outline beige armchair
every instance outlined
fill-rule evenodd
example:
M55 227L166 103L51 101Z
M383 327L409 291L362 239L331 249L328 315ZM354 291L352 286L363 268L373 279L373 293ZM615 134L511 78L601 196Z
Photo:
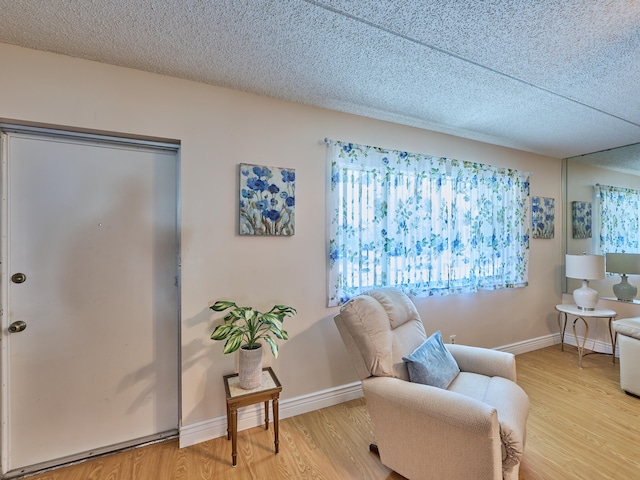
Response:
M403 357L408 356L427 339L423 324L413 303L404 293L392 288L382 288L367 292L349 301L335 318L335 322L346 345L362 384L368 410L374 426L377 443L370 448L378 453L383 464L409 479L434 480L517 480L520 462L524 451L526 424L530 406L528 396L516 383L515 357L508 353L461 345L445 345L458 364L460 372L446 389L409 381L409 372Z

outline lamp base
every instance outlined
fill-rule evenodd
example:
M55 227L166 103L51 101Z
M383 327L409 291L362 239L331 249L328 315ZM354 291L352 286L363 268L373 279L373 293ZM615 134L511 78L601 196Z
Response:
M626 274L622 274L620 283L613 286L613 290L618 300L628 302L633 302L637 294L637 287L632 284L628 283L628 278Z
M582 287L574 290L573 295L574 301L577 307L583 310L587 311L591 311L595 310L597 304L599 299L597 291L589 287L588 280L582 280Z

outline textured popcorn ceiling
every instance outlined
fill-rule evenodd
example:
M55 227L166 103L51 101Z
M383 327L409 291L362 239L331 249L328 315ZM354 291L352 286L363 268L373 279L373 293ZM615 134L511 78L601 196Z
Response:
M635 175L640 175L640 143L630 145L611 149L574 157L570 157L569 160L602 168L619 171L623 173L629 173Z
M640 142L640 1L617 0L225 0L0 0L0 42L14 44L174 76L443 132L556 157L567 157Z

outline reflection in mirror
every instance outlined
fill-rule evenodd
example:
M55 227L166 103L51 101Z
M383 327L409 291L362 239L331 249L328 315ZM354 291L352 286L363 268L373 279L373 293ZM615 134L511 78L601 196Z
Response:
M628 146L565 159L564 171L565 179L565 219L566 253L574 255L583 253L594 254L619 253L640 253L640 143ZM621 274L608 274L605 279L590 282L590 286L598 291L600 297L612 299L616 299L613 290L614 285L620 283ZM572 291L580 286L580 280L566 279L565 293ZM629 283L640 286L640 275L630 274L628 278ZM635 303L640 303L636 296Z

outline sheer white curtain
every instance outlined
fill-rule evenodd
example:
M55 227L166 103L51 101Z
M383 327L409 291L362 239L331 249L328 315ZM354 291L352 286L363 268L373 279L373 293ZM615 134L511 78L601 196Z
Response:
M329 258L328 293L330 306L338 305L369 288L394 285L415 296L442 295L458 292L474 291L478 288L498 288L526 286L528 273L529 219L528 201L529 193L528 174L474 163L342 142L328 142L328 155L330 163L329 240Z
M526 286L528 282L530 219L529 196L529 173L468 162L461 162L462 166L457 179L457 195L455 205L463 222L456 230L459 235L463 235L463 241L454 251L461 264L469 266L468 284L471 288L476 287L495 289L500 288L512 288Z

